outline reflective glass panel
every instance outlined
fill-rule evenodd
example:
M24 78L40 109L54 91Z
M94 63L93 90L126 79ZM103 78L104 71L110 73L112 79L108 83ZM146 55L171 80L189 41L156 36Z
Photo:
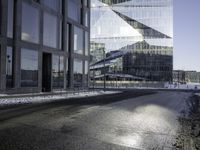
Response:
M83 54L83 48L84 50L83 43L83 30L75 26L74 29L74 53Z
M26 49L21 49L21 86L24 87L37 87L38 85L38 52L34 50Z
M48 7L57 11L60 9L61 9L61 0L44 0L44 4Z
M25 41L37 43L39 42L39 13L38 9L37 9L30 5L24 2L22 4L22 28L21 39Z
M55 48L57 48L57 38L59 37L58 34L58 24L57 17L50 14L46 12L44 12L44 17L43 32L43 41L44 45Z
M78 22L80 22L81 18L81 9L78 3L80 2L76 0L68 0L68 17Z
M14 4L13 0L8 0L8 13L7 28L7 36L11 38L13 37L13 18L14 8Z
M82 86L83 72L83 61L78 59L74 59L74 68L73 66L74 70L73 73L74 71L74 87L81 87Z
M12 47L7 47L6 56L6 88L12 88L13 86L13 51Z
M85 61L85 66L84 75L85 73L84 86L87 87L88 87L88 72L89 66L88 65L88 61Z
M64 86L64 63L63 65L64 61L63 62L64 57L63 56L53 55L52 68L53 84L53 88L63 88Z

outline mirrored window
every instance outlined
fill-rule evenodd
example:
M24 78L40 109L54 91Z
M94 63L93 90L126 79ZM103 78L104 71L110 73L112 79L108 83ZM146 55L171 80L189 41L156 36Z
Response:
M85 12L85 20L84 25L88 27L89 25L89 11L87 9Z
M26 49L21 49L21 86L24 87L37 87L38 85L38 52L34 50Z
M7 47L6 56L6 88L12 88L13 86L13 51L12 47Z
M88 71L89 67L88 64L89 66L88 61L85 61L85 65L84 74L85 74L84 85L86 87L88 87L88 75L89 69Z
M57 38L59 37L58 34L58 24L57 17L50 14L46 12L44 12L44 17L43 32L43 41L44 45L55 48L57 48Z
M74 29L74 53L83 54L83 48L84 50L83 45L83 30L75 26Z
M61 0L44 0L44 5L56 11L62 10L61 9L61 3L62 5ZM62 11L60 11L60 12L61 12Z
M25 41L37 43L39 43L39 13L38 9L37 9L34 7L24 2L22 4L22 28L21 39Z
M14 11L14 1L12 0L8 0L8 13L7 28L7 36L11 38L13 37L13 17L14 13L13 15Z
M79 1L75 0L68 0L68 17L78 22L80 22L81 18L81 8L79 4L78 5Z
M52 60L53 58L52 64L52 68L53 84L53 88L63 88L64 86L64 60L63 62L64 58L65 57L57 55L53 55Z
M74 76L74 87L81 87L82 86L83 72L83 61L78 59L74 59L74 65L73 69L75 70L73 70Z

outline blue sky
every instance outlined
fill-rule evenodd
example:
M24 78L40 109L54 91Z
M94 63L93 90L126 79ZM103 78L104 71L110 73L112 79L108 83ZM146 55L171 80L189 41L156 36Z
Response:
M200 0L174 0L174 69L195 70L200 71Z

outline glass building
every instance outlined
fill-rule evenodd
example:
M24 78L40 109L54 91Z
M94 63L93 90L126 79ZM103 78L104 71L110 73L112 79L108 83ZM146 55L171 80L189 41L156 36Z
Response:
M91 43L104 45L106 56L105 63L103 59L95 62L95 59L93 59L90 70L96 72L100 78L103 74L107 76L109 75L113 76L114 74L119 73L128 77L128 81L131 77L134 80L157 81L172 81L173 59L173 0L91 0L91 35L90 39ZM94 48L94 45L91 52L99 50ZM106 66L106 70L102 68Z
M65 90L77 88L81 89L88 87L88 67L90 58L89 57L89 39L90 29L89 31L90 23L90 0L0 0L0 93L14 93L37 92L48 92L56 90Z

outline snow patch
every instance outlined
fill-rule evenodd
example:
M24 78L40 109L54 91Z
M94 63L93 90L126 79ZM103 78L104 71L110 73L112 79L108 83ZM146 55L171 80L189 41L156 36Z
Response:
M32 96L9 98L0 98L0 106L12 105L23 104L40 103L51 102L60 100L65 99L76 98L80 98L92 96L97 96L101 95L112 94L119 93L119 91L90 91L86 92L66 93L61 93L58 95L46 95L36 96ZM4 94L3 96L5 96Z

